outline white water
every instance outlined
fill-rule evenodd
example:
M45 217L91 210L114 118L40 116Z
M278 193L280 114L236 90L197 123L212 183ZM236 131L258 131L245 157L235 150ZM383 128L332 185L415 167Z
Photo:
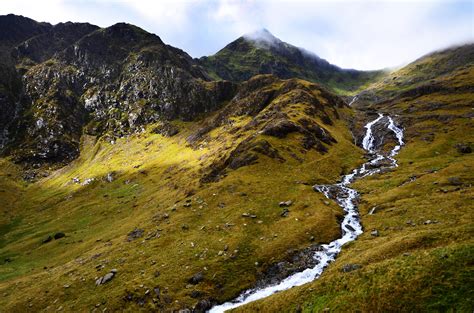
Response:
M346 213L341 224L342 237L331 242L320 246L320 250L315 253L313 257L319 262L316 266L294 274L288 277L277 284L268 286L260 289L250 289L244 292L234 300L213 307L208 311L211 313L226 312L225 311L269 296L277 292L289 289L296 286L299 286L319 278L323 271L336 257L341 250L343 245L356 239L363 231L358 212L357 203L358 194L356 190L346 187L356 179L377 173L381 170L381 161L386 160L390 160L390 165L384 168L390 168L398 166L394 157L399 151L404 143L403 140L403 130L396 126L392 118L387 115L388 123L387 128L393 132L398 140L398 144L386 156L381 152L376 152L375 141L372 130L373 126L381 121L385 117L380 113L378 118L366 124L366 132L362 144L363 148L371 154L372 159L350 173L342 177L341 182L333 185L317 185L313 186L314 190L321 192L329 199L334 199L336 202Z
M354 96L348 105L348 106L352 106L352 105L356 100L357 102L358 96L356 96L358 95Z

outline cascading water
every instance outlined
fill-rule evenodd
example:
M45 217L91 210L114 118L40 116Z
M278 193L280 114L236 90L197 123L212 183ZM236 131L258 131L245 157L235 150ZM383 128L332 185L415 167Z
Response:
M386 116L387 119L386 128L393 132L399 143L386 155L380 151L376 152L375 139L372 128L375 124L380 123L384 119L384 115L379 113L378 117L365 125L366 132L362 142L362 146L369 154L372 159L350 173L342 177L341 182L333 185L317 185L313 186L313 190L323 193L327 198L335 200L338 205L343 209L346 214L341 224L342 237L327 244L320 245L319 250L313 256L318 262L316 266L294 274L281 281L280 283L257 289L251 289L244 292L238 297L232 301L212 307L209 311L211 313L223 312L269 296L277 292L289 289L293 287L302 285L318 278L326 267L333 261L341 250L343 245L356 239L363 231L360 220L356 201L358 197L357 191L348 187L346 187L356 179L380 172L384 168L392 168L397 166L396 160L393 158L399 151L404 143L403 140L403 131L400 127L396 126L393 120L390 116ZM390 165L384 165L384 160L388 160Z

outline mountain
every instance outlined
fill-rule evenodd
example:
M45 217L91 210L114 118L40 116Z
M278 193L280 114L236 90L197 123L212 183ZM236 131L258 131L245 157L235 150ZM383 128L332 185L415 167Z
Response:
M134 25L119 23L103 29L87 23L40 24L23 16L0 16L1 75L0 79L0 307L6 312L85 311L205 312L215 305L236 299L244 290L275 285L291 275L322 265L314 253L334 259L317 280L237 308L241 312L359 311L363 312L450 311L472 312L472 270L473 126L474 46L470 44L431 53L398 70L383 74L342 70L316 56L278 40L266 31L242 37L214 56L198 60ZM344 245L338 257L326 245L349 235L353 241ZM355 240L356 229L347 220L360 222L364 231ZM391 154L399 143L401 132L403 143L398 155ZM351 185L340 176L354 173ZM358 94L350 101L340 94ZM373 148L367 149L368 128ZM349 214L339 204L354 207ZM324 184L326 193L317 191Z
M472 264L473 242L472 207L474 175L473 139L474 71L474 44L468 44L431 53L390 74L361 93L353 104L358 110L355 119L356 138L361 138L363 124L377 117L378 112L397 117L404 129L405 145L397 156L398 167L384 174L371 176L352 185L361 193L360 211L365 232L346 250L340 256L321 278L309 284L243 307L236 312L261 311L297 311L302 308L321 312L327 308L349 312L358 307L364 312L393 311L399 312L418 311L470 311L473 306L472 289ZM355 265L357 269L349 273L344 270Z
M112 141L116 138L140 131L148 123L179 118L190 120L201 114L215 109L225 100L231 97L235 88L230 82L209 82L208 76L185 52L165 44L158 37L132 25L120 23L104 29L89 24L65 23L50 27L41 34L36 34L9 50L17 70L15 86L6 86L5 91L12 99L0 105L5 117L3 132L3 142L6 153L14 156L16 162L43 164L67 162L77 157L82 133L105 135ZM1 36L11 42L7 34ZM5 19L7 24L10 16L0 18Z
M275 37L266 28L253 33L245 35L232 42L214 55L207 57L203 57L199 60L203 67L207 69L213 78L239 82L244 81L257 74L273 74L281 78L286 79L295 77L322 84L335 90L346 91L353 91L383 75L384 71L371 71L367 72L340 68L319 57L313 53L286 43Z

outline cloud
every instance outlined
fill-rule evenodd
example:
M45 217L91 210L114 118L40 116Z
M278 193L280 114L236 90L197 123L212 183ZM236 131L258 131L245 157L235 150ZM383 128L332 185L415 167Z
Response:
M425 0L411 1L335 0L331 1L315 0L311 1L297 0L209 0L205 1L191 0L75 0L44 0L40 1L12 0L2 0L0 14L14 13L24 15L38 20L55 23L65 21L86 21L105 27L120 21L132 23L158 35L166 42L182 49L196 57L214 53L239 36L261 28L267 28L277 37L291 44L302 47L344 68L374 69L399 65L413 60L430 51L458 43L474 41L473 4L469 1L431 1Z

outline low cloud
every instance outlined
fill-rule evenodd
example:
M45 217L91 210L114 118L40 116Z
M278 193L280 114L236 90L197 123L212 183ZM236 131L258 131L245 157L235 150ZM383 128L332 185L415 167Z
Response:
M87 21L103 27L122 21L132 23L158 35L166 42L186 51L195 57L212 54L241 35L266 27L277 37L291 44L304 48L333 63L344 68L373 69L396 66L413 60L428 52L455 44L474 41L472 14L472 3L468 1L348 1L326 1L224 0L220 1L174 0L153 1L111 0L80 1L60 0L27 1L22 0L2 0L0 14L16 13L36 19L54 23L66 21Z

